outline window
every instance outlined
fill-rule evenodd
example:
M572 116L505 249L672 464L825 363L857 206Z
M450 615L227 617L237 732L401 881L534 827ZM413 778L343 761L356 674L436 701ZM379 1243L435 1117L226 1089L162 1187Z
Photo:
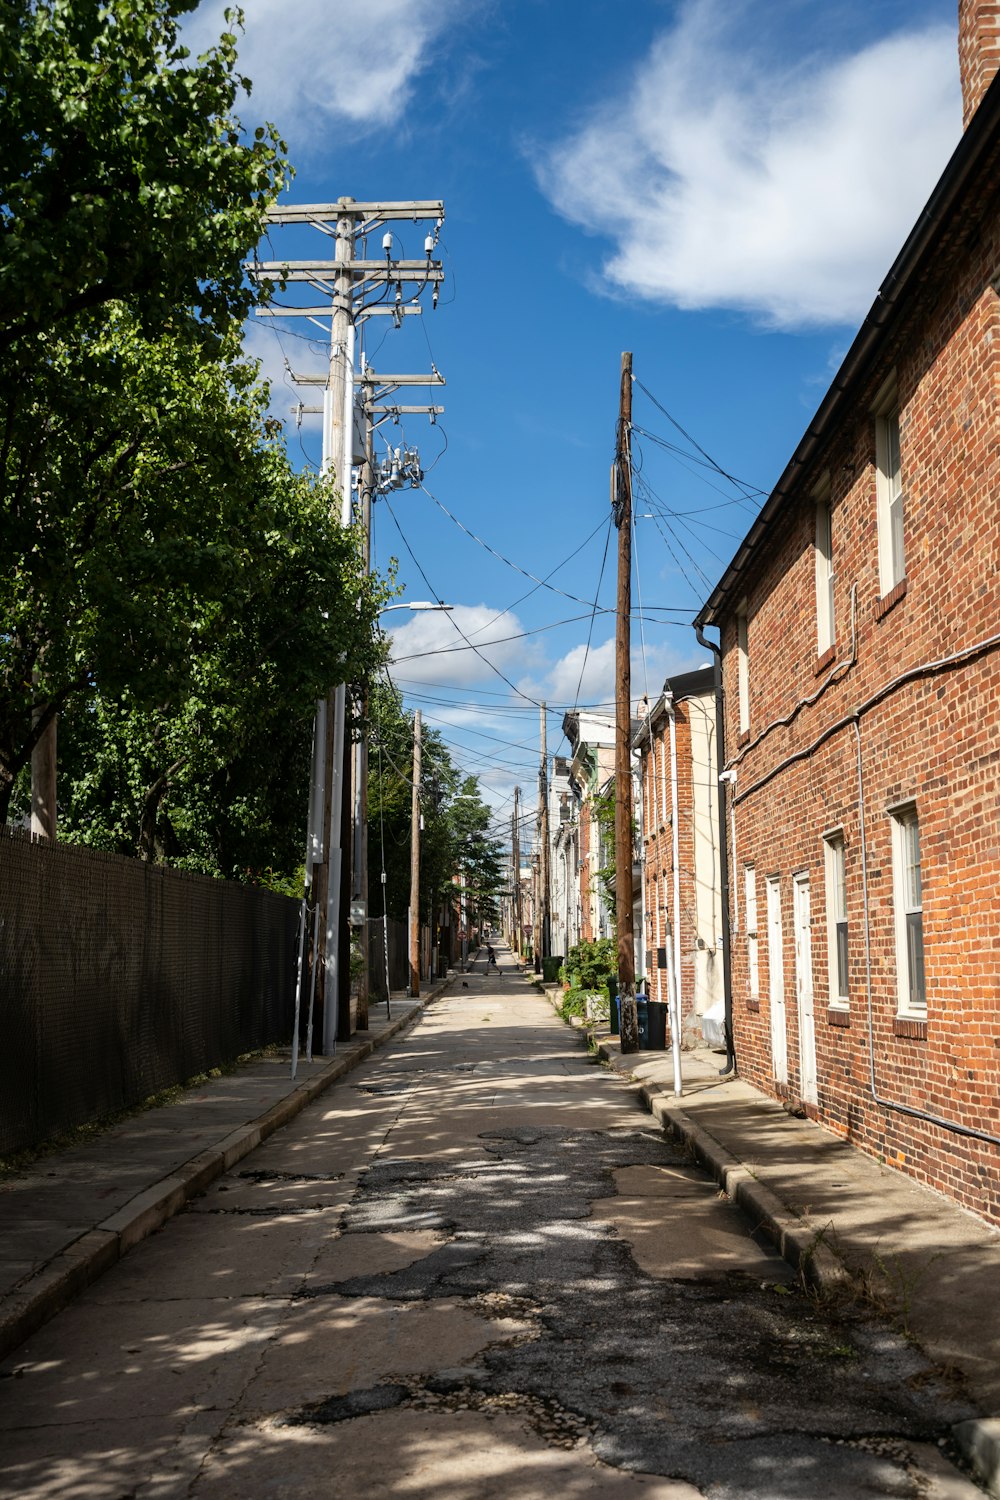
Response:
M748 621L745 605L739 609L737 616L738 697L739 711L739 733L743 734L749 732L749 669L748 646Z
M745 869L745 915L747 944L748 986L750 1000L758 1001L760 992L759 975L757 916L757 901L755 867L749 864Z
M824 838L829 984L829 1005L847 1007L849 1000L848 967L848 934L845 845L841 834L833 834Z
M894 893L898 997L900 1011L926 1013L926 994L924 969L921 860L919 826L916 809L911 806L892 814Z
M894 402L876 416L876 476L880 589L883 597L905 578L903 522L903 494L900 452L900 426L898 406Z
M828 484L816 498L815 553L817 627L817 653L821 656L833 646L835 641L834 595L834 575L832 537L832 521Z

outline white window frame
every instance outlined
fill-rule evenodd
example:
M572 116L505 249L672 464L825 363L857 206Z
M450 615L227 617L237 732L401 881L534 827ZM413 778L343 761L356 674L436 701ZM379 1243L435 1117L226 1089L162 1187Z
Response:
M846 850L843 832L837 830L824 835L824 858L829 985L828 1002L831 1007L845 1009L849 1008L849 928L847 908L846 869Z
M748 639L748 617L745 601L737 610L737 656L739 731L741 735L749 731L750 710L749 697L749 662Z
M821 656L834 646L836 638L834 603L834 585L835 575L832 536L832 512L829 483L825 482L817 491L815 497L815 537L814 541L816 592L817 654Z
M749 864L744 867L744 898L747 950L748 976L748 992L751 1000L759 1001L760 991L756 873L755 865Z
M904 539L904 490L902 478L900 431L900 411L893 379L884 390L875 414L877 523L880 592L883 597L906 577Z
M923 941L923 901L919 822L916 805L911 803L890 810L892 836L893 890L898 1014L925 1019L927 1014L924 946Z

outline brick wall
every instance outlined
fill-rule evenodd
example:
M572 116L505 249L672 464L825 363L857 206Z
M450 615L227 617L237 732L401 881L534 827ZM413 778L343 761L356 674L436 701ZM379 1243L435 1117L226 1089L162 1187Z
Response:
M829 1128L1000 1224L1000 1149L919 1115L1000 1137L1000 652L991 640L1000 632L1000 307L991 280L1000 264L1000 236L991 197L972 198L940 244L933 271L883 338L879 355L840 423L779 513L746 576L750 686L750 733L737 749L736 599L722 614L729 764L736 766L734 892L742 908L745 866L753 865L758 905L759 1010L750 1003L747 938L741 931L733 944L735 1035L740 1072L760 1087L797 1104L804 1094L797 961L803 971L807 935L794 933L794 877L808 876L812 907L811 964L817 1083L813 1114ZM927 1019L900 1019L891 809L912 802L920 819ZM893 372L898 395L904 508L905 582L883 599L879 583L874 409ZM824 833L842 832L846 872L849 994L847 1010L830 1007ZM828 476L832 515L836 641L831 659L817 655L814 489ZM765 882L777 875L780 890L788 1070L787 1089L775 1080Z
M963 126L967 127L971 118L1000 66L1000 0L959 0L959 57L963 102Z

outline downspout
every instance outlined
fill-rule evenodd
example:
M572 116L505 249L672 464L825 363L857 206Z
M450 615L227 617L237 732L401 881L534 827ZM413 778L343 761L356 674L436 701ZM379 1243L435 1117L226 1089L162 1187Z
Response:
M713 653L716 715L717 792L722 916L722 943L726 1049L727 1053L726 1066L720 1070L720 1077L735 1073L736 1065L733 1034L733 1007L730 924L730 891L727 824L726 784L721 777L725 762L724 747L724 704L721 648L706 637L700 624L695 621L693 629L700 644Z

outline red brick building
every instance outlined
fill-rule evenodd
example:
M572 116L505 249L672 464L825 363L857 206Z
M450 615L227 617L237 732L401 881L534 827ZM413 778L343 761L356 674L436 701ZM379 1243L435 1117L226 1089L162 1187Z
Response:
M982 0L964 0L959 9L966 133L893 267L819 410L758 519L698 619L721 628L726 714L735 1043L740 1073L872 1153L1000 1224L1000 387L1000 80L995 84L999 8Z
M719 858L714 673L710 667L667 679L663 693L634 730L633 748L640 756L641 793L642 907L635 930L642 935L640 968L650 998L671 1005L671 990L676 991L684 1046L701 1044L701 1016L722 998L722 917L718 862Z

